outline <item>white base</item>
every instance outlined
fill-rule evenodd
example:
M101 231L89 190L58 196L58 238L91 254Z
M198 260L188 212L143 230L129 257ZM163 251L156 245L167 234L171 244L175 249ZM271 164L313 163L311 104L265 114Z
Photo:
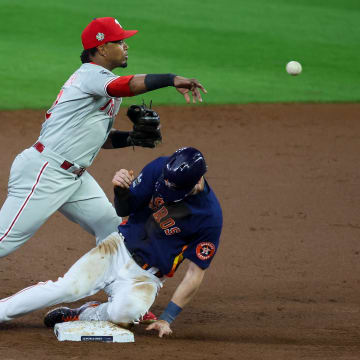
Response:
M108 321L73 321L69 322L59 323L55 325L54 330L56 336L59 341L90 341L113 342L134 342L134 334L130 331L122 328Z

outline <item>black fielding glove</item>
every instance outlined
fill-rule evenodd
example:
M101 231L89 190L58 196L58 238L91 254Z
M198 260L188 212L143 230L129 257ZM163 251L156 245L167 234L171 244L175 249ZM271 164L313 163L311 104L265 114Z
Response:
M152 148L156 147L162 140L160 129L160 118L156 111L143 105L132 105L128 108L127 115L133 124L133 131L130 132L128 140L130 145L137 146Z

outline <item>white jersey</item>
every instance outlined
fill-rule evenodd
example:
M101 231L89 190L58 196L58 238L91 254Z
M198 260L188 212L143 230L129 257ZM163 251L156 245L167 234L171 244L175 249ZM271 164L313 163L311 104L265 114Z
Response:
M97 244L117 229L122 220L118 217L114 208L101 188L85 168L90 165L107 138L119 109L122 99L110 97L106 91L107 84L119 77L99 65L88 63L81 66L64 85L52 107L48 111L37 144L21 152L15 159L11 168L8 186L8 195L0 211L0 257L8 255L30 239L33 235L54 212L58 211L96 237Z
M91 63L85 63L71 76L63 86L56 100L50 109L46 112L46 120L43 124L39 139L42 144L67 160L75 163L83 167L89 167L93 160L106 140L111 129L115 118L119 110L123 98L114 98L109 95L106 90L107 85L113 80L119 77L101 66Z

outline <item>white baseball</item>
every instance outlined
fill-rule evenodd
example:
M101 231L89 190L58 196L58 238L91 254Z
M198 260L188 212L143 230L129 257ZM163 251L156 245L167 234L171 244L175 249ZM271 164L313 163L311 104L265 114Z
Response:
M291 62L287 63L286 68L287 73L294 76L300 74L302 71L302 67L300 63L296 61L289 61Z

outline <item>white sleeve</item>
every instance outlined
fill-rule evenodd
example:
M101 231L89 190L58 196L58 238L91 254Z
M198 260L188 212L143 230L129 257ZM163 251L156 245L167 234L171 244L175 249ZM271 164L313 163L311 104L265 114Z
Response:
M112 81L118 77L110 71L103 68L99 66L95 66L97 67L90 69L83 74L84 76L81 82L81 87L83 91L87 93L92 95L96 95L104 97L111 97L106 90L107 85Z

